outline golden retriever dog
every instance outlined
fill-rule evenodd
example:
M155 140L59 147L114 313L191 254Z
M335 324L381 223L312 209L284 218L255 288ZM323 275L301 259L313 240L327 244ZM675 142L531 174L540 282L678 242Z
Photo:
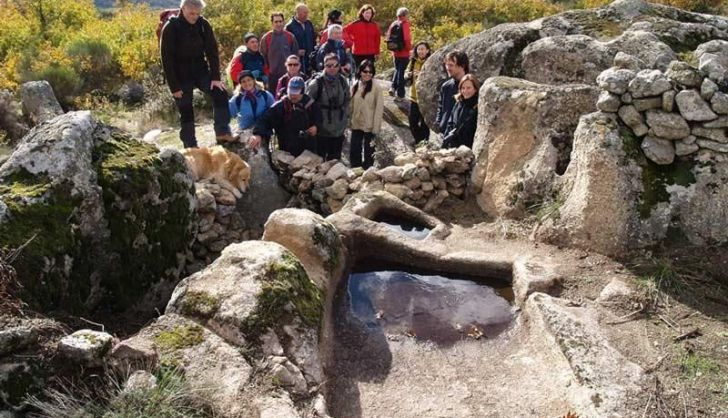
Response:
M238 155L225 149L221 146L214 146L210 148L203 147L201 148L188 148L183 150L183 154L192 173L195 181L203 179L212 179L223 188L231 192L237 198L242 197L242 193L248 189L251 173L249 165Z

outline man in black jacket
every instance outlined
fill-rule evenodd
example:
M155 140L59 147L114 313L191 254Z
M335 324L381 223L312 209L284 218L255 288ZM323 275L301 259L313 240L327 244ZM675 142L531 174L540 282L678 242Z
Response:
M218 143L233 141L229 125L230 119L226 88L220 78L220 69L217 43L211 25L200 13L205 5L204 0L181 0L179 15L168 20L162 30L160 44L162 64L169 88L173 95L180 114L180 137L185 147L197 147L194 122L193 91L195 87L213 97L213 107L214 127Z
M280 149L296 156L300 155L305 149L316 153L316 143L315 138L318 132L317 127L321 122L321 112L318 104L311 98L304 93L305 81L300 77L292 77L288 83L287 94L269 108L261 119L259 119L248 142L249 147L256 151L261 145L267 150L267 143L274 130L277 137Z
M445 60L445 67L450 78L443 83L440 89L440 99L437 112L436 121L436 126L442 135L446 132L450 115L455 104L454 96L458 93L458 87L460 79L465 75L469 73L469 60L466 53L458 50L447 53Z

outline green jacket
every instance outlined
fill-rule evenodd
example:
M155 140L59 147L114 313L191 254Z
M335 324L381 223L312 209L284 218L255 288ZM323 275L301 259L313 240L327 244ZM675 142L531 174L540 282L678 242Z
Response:
M326 137L336 137L343 136L348 123L349 108L350 100L350 93L348 81L343 75L337 73L337 77L333 81L326 80L324 76L320 75L312 79L307 83L306 90L306 94L315 100L321 110L322 122L318 128L318 135Z

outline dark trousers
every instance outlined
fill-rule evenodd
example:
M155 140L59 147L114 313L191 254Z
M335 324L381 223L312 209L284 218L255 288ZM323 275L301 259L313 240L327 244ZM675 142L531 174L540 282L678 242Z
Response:
M412 102L410 107L409 120L409 124L411 132L414 138L416 144L424 140L429 139L430 131L429 127L426 124L423 116L422 115L417 102Z
M404 99L405 93L405 82L404 77L405 71L409 61L409 58L395 58L395 70L392 81L392 89L395 90L397 96Z
M269 92L274 95L277 87L278 81L285 73L281 74L277 74L271 73L268 77L268 83L266 87Z
M230 118L227 93L219 89L210 90L210 86L211 80L209 74L204 73L190 80L181 80L181 86L183 94L181 98L174 98L180 115L180 139L186 148L197 147L197 143L195 133L193 99L193 89L197 88L213 98L213 110L214 128L216 135L223 135L232 133L229 126Z
M362 130L351 130L350 165L350 167L362 167L365 169L372 167L374 163L373 153L374 155L374 147L372 143L375 136L373 133L361 131ZM362 158L362 152L363 154L363 161Z
M341 155L344 138L343 136L337 137L330 137L318 136L316 139L316 153L320 156L326 161L336 159L338 160L341 159Z
M299 156L305 150L317 153L316 143L317 144L315 137L311 137L307 135L288 135L284 136L280 135L278 136L279 146L280 149L289 153L295 157Z
M359 67L363 61L368 60L374 64L376 60L374 55L353 55L354 65L356 66L352 69L352 73L356 74L357 71Z

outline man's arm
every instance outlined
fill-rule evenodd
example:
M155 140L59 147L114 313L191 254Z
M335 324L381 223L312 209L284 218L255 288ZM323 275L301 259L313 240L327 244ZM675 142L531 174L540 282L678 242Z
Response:
M220 67L218 46L212 27L206 19L202 19L202 23L205 35L204 39L205 41L205 54L208 62L211 80L214 81L221 81L220 72Z
M181 87L175 71L175 53L174 49L175 39L175 33L171 22L168 21L163 28L161 35L160 46L160 50L162 65L169 89L173 93L180 91Z

